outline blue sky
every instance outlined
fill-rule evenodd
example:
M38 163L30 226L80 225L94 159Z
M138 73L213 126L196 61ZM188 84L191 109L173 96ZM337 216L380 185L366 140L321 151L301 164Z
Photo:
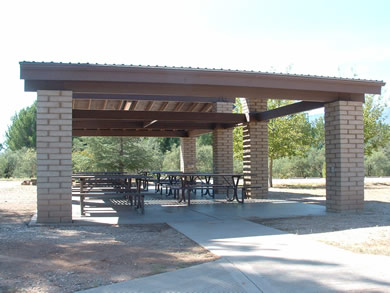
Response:
M2 97L0 101L0 142L10 122L10 116L35 100L35 94L23 92L23 83L19 78L19 61L52 61L168 65L284 72L384 80L390 85L390 1L331 1L286 1L244 1L168 1L39 1L1 1L0 8L1 65ZM383 92L386 101L390 101L388 85Z

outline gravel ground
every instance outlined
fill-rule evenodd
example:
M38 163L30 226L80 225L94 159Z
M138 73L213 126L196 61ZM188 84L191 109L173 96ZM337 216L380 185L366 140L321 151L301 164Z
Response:
M215 260L215 256L180 233L164 224L156 225L78 226L73 225L63 226L44 226L28 227L26 224L35 211L36 199L36 188L32 186L21 186L19 182L0 182L0 292L70 292L127 280L186 267L205 262Z
M36 209L36 188L32 186L21 186L19 181L0 181L0 292L70 292L177 269L216 259L212 254L178 232L166 225L73 226L46 226L30 227L26 226ZM314 216L283 219L252 219L253 221L353 251L363 253L390 255L390 181L377 180L366 181L366 202L364 211L357 213L330 213L325 216ZM270 198L285 199L325 205L325 193L323 182L299 180L295 180L277 182L276 188L270 188Z
M390 182L388 178L382 179L378 178L374 180L371 177L370 180L366 180L365 189L365 206L363 211L356 213L349 212L339 213L329 213L324 216L312 216L291 218L269 219L254 218L253 221L259 223L272 227L333 245L359 253L386 255L390 256ZM298 182L281 182L273 188L270 189L270 197L276 199L284 199L316 204L325 205L325 190L323 184L316 182L307 184L303 179Z

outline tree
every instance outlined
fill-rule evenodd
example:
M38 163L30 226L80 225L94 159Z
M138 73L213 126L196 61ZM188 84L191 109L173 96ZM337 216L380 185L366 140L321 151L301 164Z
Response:
M323 116L314 120L314 122L312 122L312 138L313 136L312 146L318 149L321 149L325 147L325 125L324 118Z
M164 138L162 137L160 138L150 138L148 139L155 140L156 140L162 153L166 153L166 152L171 150L175 147L179 146L180 144L180 139L178 138L172 137L168 137Z
M272 180L273 162L276 159L285 157L304 156L312 144L311 126L306 113L300 113L298 114L290 115L270 120L268 124L269 161L269 176L270 186L273 186ZM268 109L273 109L290 104L294 101L278 100L268 100Z
M91 170L98 171L132 171L159 168L161 164L159 165L161 154L158 149L158 145L155 140L144 138L112 137L86 137L82 138L77 138L73 140L73 159L74 171L87 171Z
M364 149L365 155L371 155L375 151L384 146L390 141L390 126L385 124L385 117L383 117L383 113L385 109L385 106L380 96L375 102L373 96L369 94L366 98L363 108L364 132Z
M6 140L5 144L13 151L21 149L24 147L31 148L36 148L36 114L37 110L36 105L36 101L29 107L25 108L21 110L11 118L12 122L6 133Z

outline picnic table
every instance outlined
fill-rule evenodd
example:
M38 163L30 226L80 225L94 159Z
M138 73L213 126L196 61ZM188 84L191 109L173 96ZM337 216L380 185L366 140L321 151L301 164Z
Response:
M133 205L144 213L144 194L141 193L141 185L150 178L142 174L120 174L112 172L106 173L97 173L89 172L89 174L73 174L72 178L79 181L79 188L75 188L71 195L80 196L80 202L81 214L85 215L85 202L84 204L85 197L97 197L104 196L104 197L116 195L122 195Z
M190 205L191 200L191 196L190 194L191 190L201 189L203 194L210 194L210 189L212 189L214 195L214 189L220 189L225 188L227 189L226 196L227 201L233 201L235 200L240 203L244 203L244 192L242 195L241 200L238 196L239 182L241 178L249 174L227 173L197 173L169 172L159 171L160 174L164 174L168 175L173 178L180 178L180 182L170 185L171 190L176 190L180 191L181 195L178 202L186 201L186 195L185 197L186 190L188 195L188 205ZM223 179L224 184L214 184L215 180L218 176ZM230 197L230 190L234 191L232 197ZM203 193L203 190L206 190L206 193ZM211 178L213 181L212 183Z
M172 189L171 191L170 187L168 191L168 187L173 185L173 184L177 183L177 174L182 174L182 172L180 171L151 171L149 172L156 176L155 185L155 193L160 192L161 195L163 189L165 185L166 189L166 194L167 196L172 195ZM162 175L165 175L165 178L162 178Z

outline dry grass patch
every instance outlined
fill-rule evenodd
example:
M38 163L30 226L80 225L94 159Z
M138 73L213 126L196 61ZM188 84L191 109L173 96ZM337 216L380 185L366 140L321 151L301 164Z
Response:
M267 219L255 218L250 220L258 223L291 233L306 237L358 253L364 253L390 256L390 183L381 181L373 182L365 183L365 206L363 211L356 213L352 212L338 213L329 213L324 216L313 216L289 218L271 219ZM279 187L270 189L270 198L296 201L314 204L325 205L325 188L297 188L306 185L304 181L297 184L295 188L283 188Z

